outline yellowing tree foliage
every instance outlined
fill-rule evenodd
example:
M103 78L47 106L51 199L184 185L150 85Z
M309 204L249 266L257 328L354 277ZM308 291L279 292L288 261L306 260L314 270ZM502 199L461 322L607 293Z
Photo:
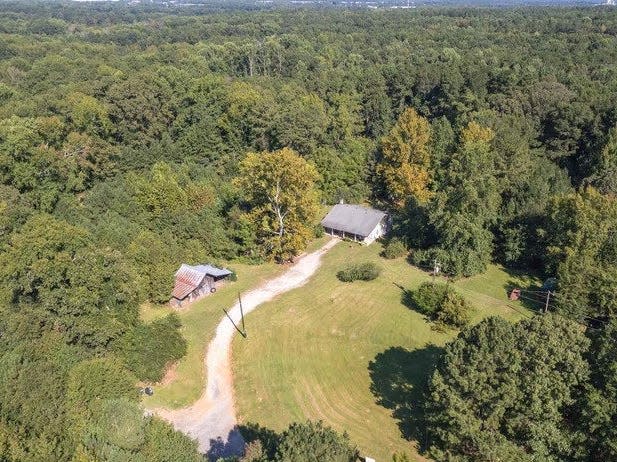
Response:
M390 199L396 204L402 206L410 196L415 197L420 202L424 202L431 196L428 187L430 179L429 169L430 159L428 145L430 138L430 127L429 122L412 108L408 108L401 115L389 134L382 139L382 159L377 168L377 173L381 176Z
M289 147L273 152L249 153L240 165L240 174L235 182L242 192L248 207L246 215L255 230L258 242L266 256L282 261L291 259L306 247L309 240L313 235L313 222L317 214L318 204L315 182L319 177L315 168Z
M487 144L491 143L495 136L494 131L490 128L481 126L481 125L474 121L472 121L461 131L461 143L464 145L468 145L472 143L483 143Z

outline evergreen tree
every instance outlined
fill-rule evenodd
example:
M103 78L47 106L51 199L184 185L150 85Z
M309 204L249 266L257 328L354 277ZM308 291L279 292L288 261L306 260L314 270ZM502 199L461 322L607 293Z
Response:
M305 423L294 423L281 435L274 461L279 462L354 462L359 452L350 443L347 434L341 435L329 427L325 426L321 421L315 423L309 421Z
M617 460L617 428L614 424L617 420L617 321L613 319L600 333L592 335L592 348L588 357L591 368L591 379L584 398L581 412L583 451L588 461L599 461Z
M562 317L542 316L512 324L499 318L489 318L461 333L458 338L446 346L446 350L431 380L426 412L432 453L437 460L480 461L510 460L529 461L537 460L554 461L567 460L576 453L577 433L569 418L575 407L578 389L588 378L588 365L584 357L590 343L576 324Z
M613 317L617 312L617 300L615 296L617 288L617 201L614 197L602 195L591 187L579 193L556 197L551 203L551 210L544 229L545 234L546 254L545 268L548 275L557 276L558 286L555 299L557 308L563 313L575 319L583 321L586 317L599 318Z
M435 232L437 245L426 256L428 262L437 257L442 263L444 271L457 275L468 276L482 272L491 260L493 248L493 235L490 227L497 221L500 199L500 192L495 170L495 154L490 145L494 135L492 131L472 121L462 132L459 147L450 160L440 189L428 206L429 220Z

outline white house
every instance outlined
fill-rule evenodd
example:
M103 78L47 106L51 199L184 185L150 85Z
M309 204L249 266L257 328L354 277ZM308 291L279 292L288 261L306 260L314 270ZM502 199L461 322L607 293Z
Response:
M321 222L326 233L332 235L350 239L368 245L377 239L385 235L388 230L389 221L387 213L368 207L352 204L336 204Z

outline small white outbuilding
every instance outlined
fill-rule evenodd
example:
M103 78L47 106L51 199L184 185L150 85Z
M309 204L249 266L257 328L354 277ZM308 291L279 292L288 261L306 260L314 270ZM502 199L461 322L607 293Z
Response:
M327 234L360 242L367 245L386 234L389 226L389 219L388 214L382 211L360 205L352 204L336 204L329 212L320 223Z

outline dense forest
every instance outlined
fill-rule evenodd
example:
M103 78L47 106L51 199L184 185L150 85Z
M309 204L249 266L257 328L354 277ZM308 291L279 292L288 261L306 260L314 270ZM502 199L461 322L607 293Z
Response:
M438 258L447 274L457 278L482 273L490 261L558 280L558 290L550 309L560 315L512 325L492 319L464 331L448 350L432 380L427 415L430 455L440 460L614 460L617 456L617 360L615 356L617 285L617 11L610 9L430 9L383 11L287 9L268 11L176 11L108 5L0 4L0 461L200 461L194 442L156 418L143 416L135 383L159 381L167 364L183 356L186 347L174 315L146 325L139 318L140 302L167 302L175 270L181 262L292 260L316 234L320 203L369 202L392 212L395 236L409 248L414 264L429 265ZM333 441L332 460L348 460L354 452L324 428L292 426L272 456L288 461L285 446L306 442L303 431L326 432ZM520 381L534 398L524 410L505 389ZM545 341L550 343L552 376L534 362ZM486 388L493 377L507 385L490 401L496 409L488 413ZM457 409L458 396L473 392L479 401ZM478 408L487 413L482 421L466 418ZM490 371L478 378L479 357ZM266 189L277 187L275 200Z

